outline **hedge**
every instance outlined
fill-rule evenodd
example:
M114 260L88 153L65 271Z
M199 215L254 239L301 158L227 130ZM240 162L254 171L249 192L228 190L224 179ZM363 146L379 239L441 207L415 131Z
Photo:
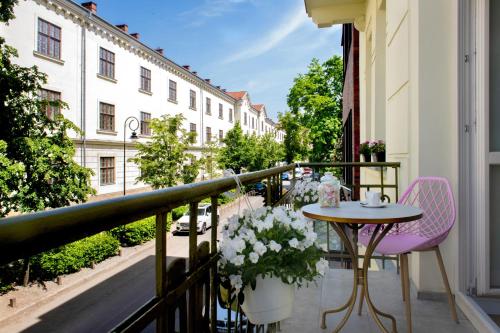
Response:
M35 279L51 279L63 274L67 274L76 272L85 267L90 267L93 263L97 263L117 254L119 249L119 241L108 233L104 232L89 237L40 254L32 257L30 261L31 267L31 276Z

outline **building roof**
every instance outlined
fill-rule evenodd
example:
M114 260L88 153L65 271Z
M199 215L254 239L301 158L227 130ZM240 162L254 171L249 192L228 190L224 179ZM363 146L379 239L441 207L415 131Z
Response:
M264 107L264 104L255 104L251 106L253 107L253 108L259 111L262 111Z
M242 99L247 93L246 91L238 91L236 92L226 92L226 94L227 94L234 98L238 100Z

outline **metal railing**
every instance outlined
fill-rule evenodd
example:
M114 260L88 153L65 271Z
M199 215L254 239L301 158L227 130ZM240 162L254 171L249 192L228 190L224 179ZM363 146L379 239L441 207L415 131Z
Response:
M180 328L181 332L217 332L217 291L218 287L216 274L217 252L217 229L218 195L236 187L236 181L231 177L227 177L143 193L136 194L100 201L0 219L0 264L8 263L14 260L27 257L120 226L151 216L156 216L155 262L156 278L156 295L116 327L112 331L121 332L139 332L155 321L157 332L174 332L176 328ZM174 208L186 204L190 205L189 260L177 258L167 266L166 236L167 232L167 216ZM283 173L290 172L293 176L290 184L294 184L296 163L264 170L237 175L243 185L265 180L267 184L265 199L265 205L281 205L286 192L282 178ZM301 163L300 167L311 167L316 171L326 168L351 168L368 167L381 168L380 184L346 184L350 189L371 188L380 188L385 195L384 189L394 188L397 201L398 190L397 171L400 163ZM197 243L197 212L198 202L209 197L212 205L211 234L210 242ZM396 172L394 185L384 183L384 168L393 168ZM231 332L231 320L229 316L227 327Z

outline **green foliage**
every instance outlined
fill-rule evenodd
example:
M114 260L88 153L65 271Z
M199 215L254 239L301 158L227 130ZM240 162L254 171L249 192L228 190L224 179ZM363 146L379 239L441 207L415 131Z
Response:
M200 168L203 163L203 159L198 159L192 154L186 154L186 158L188 161L183 164L181 171L181 177L184 184L188 184L194 182L198 176Z
M278 115L279 123L279 128L285 132L285 135L283 143L284 147L285 161L288 163L292 163L298 161L303 161L307 159L310 144L309 139L309 133L308 129L301 125L299 116L290 112L286 112Z
M359 145L359 153L362 154L369 154L371 153L371 149L369 145L369 141L365 141Z
M138 152L136 157L129 159L139 166L141 173L137 180L142 181L150 185L155 189L170 187L176 185L183 180L183 167L193 156L187 152L190 146L195 142L196 134L186 131L182 125L184 118L181 113L174 116L164 115L160 118L152 120L150 124L153 134L150 141L146 143L137 143ZM186 170L185 175L191 175L194 173L192 169ZM193 177L186 177L185 180L189 180Z
M188 204L183 206L180 206L172 210L172 220L175 221L181 218L184 214L188 212L189 208Z
M110 234L119 241L122 246L133 246L141 244L145 242L154 238L156 230L156 222L155 215L141 220L122 226L117 227L111 230L110 229Z
M58 101L48 102L38 98L39 91L46 82L46 75L38 71L36 66L25 68L12 62L12 58L17 57L17 50L5 44L5 39L0 37L0 104L2 108L0 115L0 141L2 141L0 155L2 167L9 168L13 174L9 178L4 174L0 175L0 197L1 215L5 215L10 210L14 210L27 212L59 207L86 200L88 195L95 192L90 185L91 170L80 166L74 161L75 149L72 139L66 134L69 132L80 133L79 129L61 114L50 120L45 111L48 106L61 109L66 109L66 104ZM0 20L5 22L13 17L13 6L17 1L1 1L0 12ZM21 171L22 177L18 177Z
M217 175L217 157L219 153L220 149L220 145L219 141L214 137L211 141L206 143L204 147L202 152L203 168L205 172L209 175L209 179L214 179Z
M97 263L117 254L120 242L107 233L100 233L90 237L68 244L56 249L43 253L31 258L32 274L34 277L42 279L50 279L65 274L76 272L85 267L90 267L92 263Z
M334 56L322 64L317 59L313 59L306 74L301 74L294 79L294 83L289 92L287 101L292 114L291 118L296 117L299 124L304 128L308 129L308 135L311 145L309 153L309 160L315 162L331 161L333 155L338 155L333 151L339 148L334 145L342 136L342 104L343 70L342 59L338 56ZM287 150L287 158L294 154L289 150L297 146L297 129L292 125L290 129L290 135L287 131L290 142L286 144Z
M218 159L219 165L221 169L233 169L236 173L240 173L242 169L246 169L250 171L260 170L275 166L277 162L282 161L284 156L283 146L275 140L275 135L271 133L267 133L259 138L255 135L244 135L238 122L234 128L228 131L226 137L223 141L225 145L220 149Z

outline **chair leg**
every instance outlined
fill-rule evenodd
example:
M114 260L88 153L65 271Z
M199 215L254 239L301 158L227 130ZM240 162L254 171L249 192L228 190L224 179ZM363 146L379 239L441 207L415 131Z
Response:
M440 251L439 246L435 246L434 251L435 251L438 263L441 273L444 285L447 293L449 305L450 307L452 319L457 323L458 323L458 319L454 297L453 297L447 276L445 268L442 257Z
M402 268L402 256L404 255L398 255L399 260L400 264L401 265L399 275L400 273L401 283L401 287L403 303L405 300L404 281L405 277L405 272Z
M361 286L361 290L359 299L358 310L358 315L360 316L362 315L362 311L364 299L365 293L364 286Z
M402 272L404 272L403 286L404 292L405 305L405 309L407 324L407 331L408 333L412 333L411 305L410 288L409 275L408 254L406 253L401 255L402 268Z

